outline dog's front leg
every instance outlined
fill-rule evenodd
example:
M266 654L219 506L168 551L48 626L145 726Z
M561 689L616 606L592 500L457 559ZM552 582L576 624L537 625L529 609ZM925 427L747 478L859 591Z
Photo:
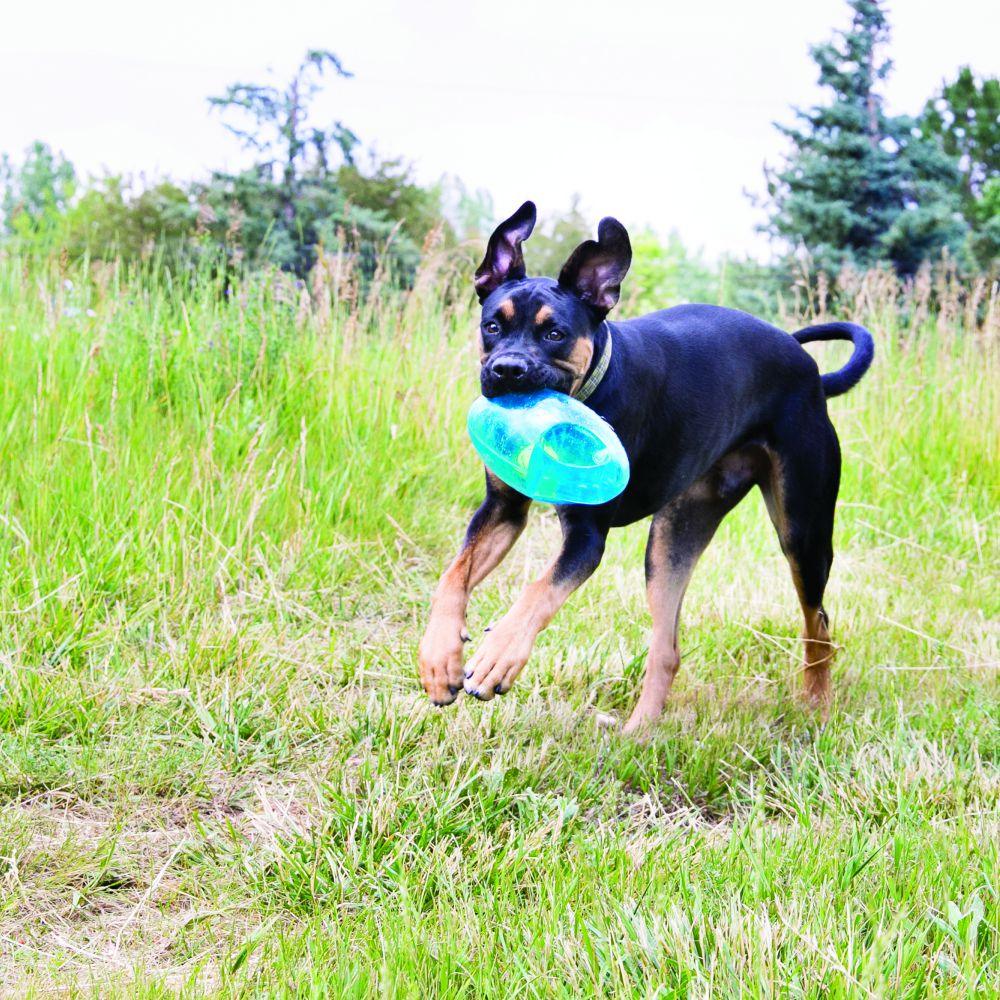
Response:
M425 691L436 705L445 705L454 701L462 686L463 644L468 638L465 628L467 606L472 589L499 564L518 538L525 524L530 501L488 473L486 498L471 520L462 549L442 576L432 599L430 619L419 648L420 678Z
M466 692L482 700L489 700L508 691L528 659L538 634L546 627L570 594L594 572L602 559L609 524L604 508L565 507L558 509L564 537L561 551L542 576L526 588L504 617L488 631L481 646L471 659L465 673L464 687Z

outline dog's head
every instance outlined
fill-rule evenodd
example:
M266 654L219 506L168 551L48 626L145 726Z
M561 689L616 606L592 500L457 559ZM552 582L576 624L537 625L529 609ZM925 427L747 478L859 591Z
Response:
M631 247L626 230L615 218L603 218L598 227L598 240L587 240L575 249L563 267L558 278L527 278L521 246L531 233L536 220L535 204L526 201L513 215L498 226L490 238L484 260L476 272L475 285L482 307L479 335L482 393L488 397L548 388L567 393L576 392L585 380L593 358L595 333L610 310L618 301L621 283L631 263Z

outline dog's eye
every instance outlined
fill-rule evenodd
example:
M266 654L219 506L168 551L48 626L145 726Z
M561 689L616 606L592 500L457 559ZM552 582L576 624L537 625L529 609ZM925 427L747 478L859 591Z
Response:
M553 328L547 331L544 335L544 339L551 342L561 342L564 338L564 334L561 330Z
M494 321L489 321L483 325L484 332L488 335L497 335L500 331L500 327L498 323Z

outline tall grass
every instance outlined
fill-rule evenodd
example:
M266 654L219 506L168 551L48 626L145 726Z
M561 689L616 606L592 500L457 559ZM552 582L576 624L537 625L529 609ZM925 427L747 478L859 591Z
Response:
M644 525L614 533L603 567L551 626L510 699L432 711L416 685L414 651L434 581L480 497L482 473L464 436L464 414L476 391L472 306L442 264L405 295L379 279L363 289L346 259L326 259L306 287L276 275L227 284L209 273L178 283L165 272L0 258L0 848L0 981L12 992L343 994L954 996L1000 991L998 893L997 521L1000 309L995 291L925 274L904 289L877 271L782 302L788 329L831 310L869 325L877 339L877 365L858 389L830 406L844 445L845 469L829 605L841 650L835 670L836 706L825 727L796 706L798 612L787 572L758 497L732 514L698 570L684 613L682 673L664 723L648 743L631 742L604 724L628 710L637 693L648 625L641 574ZM470 623L477 635L550 556L558 533L552 511L540 510L510 560L477 594ZM842 346L821 354L825 370L843 363Z

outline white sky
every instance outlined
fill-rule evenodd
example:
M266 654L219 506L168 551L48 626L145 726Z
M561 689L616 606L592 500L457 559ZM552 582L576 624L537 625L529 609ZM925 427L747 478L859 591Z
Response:
M234 81L264 82L271 67L280 83L309 47L334 49L355 78L331 81L321 105L382 154L410 158L422 181L450 173L491 192L500 216L531 196L544 214L566 208L575 191L591 219L612 213L631 226L649 224L663 234L675 227L688 244L714 255L725 250L765 254L767 244L753 231L759 216L743 192L763 189L761 166L784 148L771 122L790 121L789 104L809 105L819 95L807 47L848 22L845 0L546 2L496 2L392 0L172 0L171 4L115 0L36 0L32 3L1 0L0 16L0 151L17 152L37 137L60 149L84 172L120 171L187 178L242 161L235 141L208 112L205 98ZM1000 4L983 0L895 0L892 6L894 72L887 87L890 111L916 112L933 89L965 62L984 73L1000 71Z

